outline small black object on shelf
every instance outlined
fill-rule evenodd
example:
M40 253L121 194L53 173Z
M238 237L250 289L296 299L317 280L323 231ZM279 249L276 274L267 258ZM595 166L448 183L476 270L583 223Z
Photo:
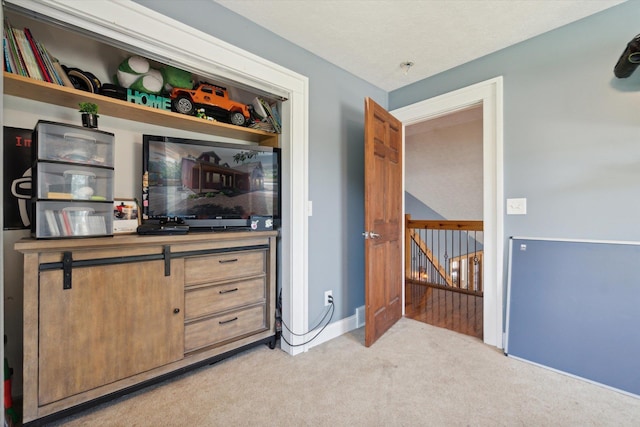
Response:
M173 235L186 234L189 230L189 226L185 224L183 219L178 217L169 217L161 219L158 223L145 223L137 227L137 233L143 235Z

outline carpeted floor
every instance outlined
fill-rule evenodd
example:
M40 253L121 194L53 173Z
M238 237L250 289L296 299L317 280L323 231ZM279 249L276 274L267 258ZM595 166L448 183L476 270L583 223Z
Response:
M640 399L504 356L500 350L487 346L477 339L404 318L370 348L364 348L364 331L359 329L318 346L303 354L292 357L281 351L261 346L214 365L204 367L51 424L60 426L376 426L640 426Z

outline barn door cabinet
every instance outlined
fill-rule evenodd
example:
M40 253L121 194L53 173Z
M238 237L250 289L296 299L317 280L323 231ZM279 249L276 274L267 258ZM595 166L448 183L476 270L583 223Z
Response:
M132 235L74 240L45 240L23 239L14 248L24 254L24 377L23 418L26 423L37 424L61 416L61 411L78 410L163 379L174 373L215 361L252 346L264 343L275 347L275 232L195 233L182 236L142 236Z

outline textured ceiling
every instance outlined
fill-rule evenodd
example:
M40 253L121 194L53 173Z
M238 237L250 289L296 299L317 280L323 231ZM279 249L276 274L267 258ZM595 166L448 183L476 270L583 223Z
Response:
M446 70L621 3L624 0L212 0L382 89L390 91ZM415 63L406 74L400 64L408 61Z

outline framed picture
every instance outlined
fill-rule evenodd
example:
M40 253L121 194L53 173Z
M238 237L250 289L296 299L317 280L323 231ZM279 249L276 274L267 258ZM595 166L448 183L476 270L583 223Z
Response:
M114 201L113 216L114 214L113 223L113 234L135 233L140 222L140 218L138 205L135 199L123 198L115 198Z

